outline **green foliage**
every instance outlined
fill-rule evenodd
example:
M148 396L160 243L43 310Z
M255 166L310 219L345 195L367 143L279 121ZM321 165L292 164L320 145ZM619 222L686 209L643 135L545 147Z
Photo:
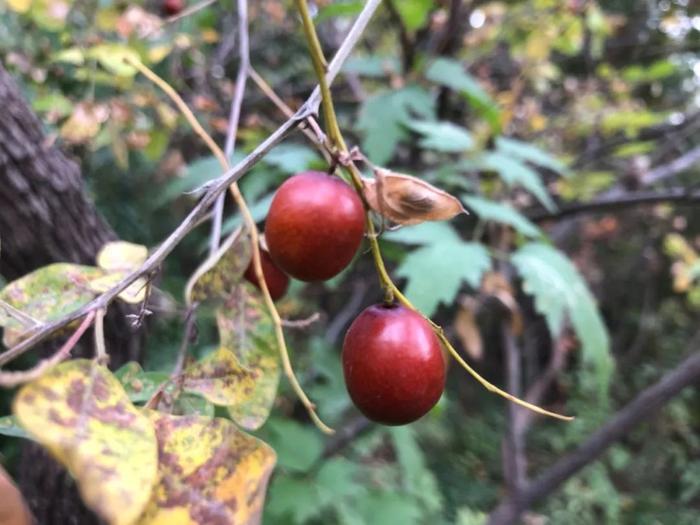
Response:
M460 152L469 149L473 146L473 140L469 132L461 127L449 122L433 122L417 120L412 120L406 124L412 130L423 137L419 140L419 145L424 148L448 153L453 152Z
M531 243L523 246L512 257L513 263L524 280L524 290L534 296L536 309L545 317L551 333L556 336L564 328L564 319L568 317L582 345L584 363L593 369L597 381L599 396L604 396L611 378L613 364L610 354L610 342L608 332L597 308L595 300L582 277L568 258L551 246L539 243Z
M409 253L396 270L396 274L407 279L405 293L415 306L427 315L432 315L440 303L451 304L464 281L474 288L478 288L482 276L491 266L491 260L488 251L482 244L455 240L428 244ZM432 276L427 280L425 276Z
M533 237L540 237L544 234L537 226L511 206L475 196L464 195L462 199L470 210L477 214L481 220L499 222L511 226L516 230L526 236Z

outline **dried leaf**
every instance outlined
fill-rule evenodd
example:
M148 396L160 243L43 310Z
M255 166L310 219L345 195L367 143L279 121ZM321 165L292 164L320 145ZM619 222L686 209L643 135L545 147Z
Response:
M502 273L493 271L486 274L482 282L481 291L483 294L492 296L499 300L504 307L508 309L511 317L511 329L516 336L522 334L524 322L521 311L515 297L513 288L508 280Z
M52 321L82 306L94 298L95 293L90 285L91 281L103 276L102 270L93 267L64 263L56 263L41 268L10 283L0 291L0 299L30 317L41 322ZM6 346L13 346L29 333L22 323L4 309L0 309L0 325L5 328L3 341Z
M95 137L99 132L103 123L106 121L109 115L109 111L106 105L98 104L92 104L85 102L76 105L71 116L62 126L60 130L60 134L66 141L74 143L84 143Z
M448 220L461 213L467 213L458 199L420 179L411 176L393 172L382 168L374 168L375 179L363 179L363 192L367 202L373 210L395 223L403 225L417 224L426 221Z
M220 334L221 348L188 368L185 373L184 388L189 391L198 393L214 404L227 406L232 418L242 427L252 430L259 428L267 418L276 394L279 378L279 362L272 320L259 290L248 283L241 283L224 305L217 310L217 322Z
M242 230L238 229L231 234L215 253L200 266L191 277L187 284L185 295L187 303L200 302L208 300L213 301L225 301L240 281L251 260L252 255L251 244L247 235L242 234Z
M256 525L260 523L262 511L268 480L276 460L274 450L263 442L238 430L233 423L225 419L196 416L173 416L147 410L155 426L158 442L160 482L153 492L153 497L143 515L136 523L140 525Z
M78 359L58 365L39 379L21 389L14 402L14 412L21 425L68 469L76 480L84 502L109 523L117 525L130 525L140 515L150 499L152 488L157 479L157 465L158 451L153 424L131 404L122 386L106 367L97 365L88 360Z
M479 328L476 319L476 311L477 303L475 299L471 297L465 297L461 302L461 306L456 315L453 326L467 354L474 360L479 361L483 358L483 342Z

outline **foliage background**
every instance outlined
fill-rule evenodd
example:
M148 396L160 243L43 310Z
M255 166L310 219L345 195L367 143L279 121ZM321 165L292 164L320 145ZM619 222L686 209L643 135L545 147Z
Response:
M578 416L573 424L537 420L528 437L529 471L538 472L586 436L635 393L675 364L697 342L699 231L695 208L663 204L560 217L556 211L613 192L695 186L697 166L651 186L644 181L647 174L698 147L700 64L700 12L689 1L566 1L454 2L402 0L381 9L334 90L344 132L373 162L421 177L460 197L473 213L447 224L431 224L384 233L384 252L409 297L442 324L490 380L504 383L503 308L492 302L494 274L505 280L505 290L517 303L523 330L517 332L525 385L537 379L557 344L568 347L568 363L548 392L544 402ZM164 97L121 62L123 54L139 54L182 94L216 138L223 141L236 67L235 5L223 0L157 31L158 2L6 0L0 4L0 54L52 136L81 161L84 177L99 208L123 239L153 246L172 230L195 199L187 193L219 174L219 168ZM325 421L356 430L352 440L337 446L311 427L285 385L262 435L276 450L280 459L270 488L264 523L421 523L478 524L504 493L501 447L508 416L503 403L452 366L446 395L432 414L413 426L393 429L364 424L350 405L342 380L339 355L345 325L362 307L381 298L369 257L361 257L342 275L325 284L295 285L279 309L290 318L321 312L321 321L303 330L288 330L296 366ZM695 523L700 512L700 402L697 391L688 391L571 480L527 518L536 524L544 516L552 523ZM298 107L315 83L310 60L290 1L251 1L251 62L291 107ZM170 371L181 336L181 320L176 307L187 279L206 253L208 230L200 227L167 261L160 285L171 296L148 329L145 369ZM299 132L244 177L241 186L258 219L263 219L274 188L288 175L306 168L324 168L322 161ZM283 118L254 86L248 86L237 156L252 149ZM317 2L317 21L327 55L335 48L362 2ZM213 324L201 323L196 355L205 355L217 341ZM0 459L12 469L19 441L3 438ZM225 226L230 231L240 219L231 207ZM3 393L0 401L5 414L10 397Z

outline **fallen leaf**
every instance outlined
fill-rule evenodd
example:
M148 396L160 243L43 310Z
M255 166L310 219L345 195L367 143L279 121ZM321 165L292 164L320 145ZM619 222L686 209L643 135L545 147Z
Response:
M275 451L264 442L241 431L231 422L225 419L196 416L174 416L148 410L146 412L154 423L158 442L159 467L159 483L153 492L153 497L136 525L256 525L260 523L268 481L276 460Z
M70 472L77 482L83 501L111 525L130 525L141 514L151 498L152 487L157 481L158 448L152 422L132 405L120 383L106 367L94 364L91 360L76 359L57 366L37 380L23 387L14 400L13 410L19 422L33 438L49 450Z
M435 221L448 220L461 213L467 213L458 199L451 195L415 177L390 171L382 168L374 168L375 179L363 178L363 193L369 206L376 212L397 224L406 225L416 224L426 221Z

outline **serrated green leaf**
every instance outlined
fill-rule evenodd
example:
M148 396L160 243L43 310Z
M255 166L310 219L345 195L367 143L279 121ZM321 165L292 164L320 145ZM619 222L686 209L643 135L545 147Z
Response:
M432 63L425 73L428 80L450 88L463 94L469 102L487 121L495 133L500 131L501 126L500 119L500 110L494 101L475 79L468 74L460 62L451 59L439 58Z
M382 238L388 240L405 244L414 244L419 245L436 244L446 242L459 242L459 236L453 227L444 222L426 222L411 226L403 227L383 234Z
M309 168L311 164L320 160L320 158L316 152L310 148L301 144L287 143L283 143L272 149L264 158L264 162L268 164L276 167L284 173L291 174L303 171Z
M497 172L506 184L510 186L520 186L527 190L539 200L542 205L550 211L555 211L556 207L540 175L530 167L516 158L508 156L499 152L487 152L481 158L481 163L483 167Z
M424 26L430 12L434 7L434 0L403 0L395 3L395 7L408 31L414 31Z
M544 316L553 336L558 336L561 332L565 318L568 317L581 343L584 362L594 370L600 394L604 395L610 380L613 364L610 354L610 344L608 332L598 310L595 300L581 275L571 261L557 249L543 243L531 243L523 246L512 256L512 262L522 277L524 290L534 296L536 309Z
M470 133L464 128L449 122L442 121L438 122L415 120L410 120L406 125L423 137L419 140L419 145L424 148L444 152L460 152L472 148L474 143Z
M534 237L540 237L544 234L536 225L509 205L474 196L467 195L463 195L462 199L470 210L474 211L482 220L498 222L509 225L524 235Z
M572 175L571 169L558 159L533 144L524 142L511 138L501 136L496 139L496 146L499 151L509 156L538 165L556 172L564 176L568 176Z
M488 252L482 244L458 241L427 245L409 253L397 269L397 274L408 279L404 292L415 306L428 316L432 315L440 303L451 304L464 281L474 288L479 286L483 273L491 267L491 260Z
M307 480L284 477L278 477L271 485L269 493L269 501L265 509L265 513L278 519L280 523L290 523L296 525L303 525L311 519L320 515L322 509L316 504L318 494L315 485Z
M408 136L404 126L416 115L428 120L433 119L435 103L430 94L421 87L413 85L394 91L382 91L367 99L362 106L356 127L363 132L362 150L377 164L385 164L390 160L400 141Z

